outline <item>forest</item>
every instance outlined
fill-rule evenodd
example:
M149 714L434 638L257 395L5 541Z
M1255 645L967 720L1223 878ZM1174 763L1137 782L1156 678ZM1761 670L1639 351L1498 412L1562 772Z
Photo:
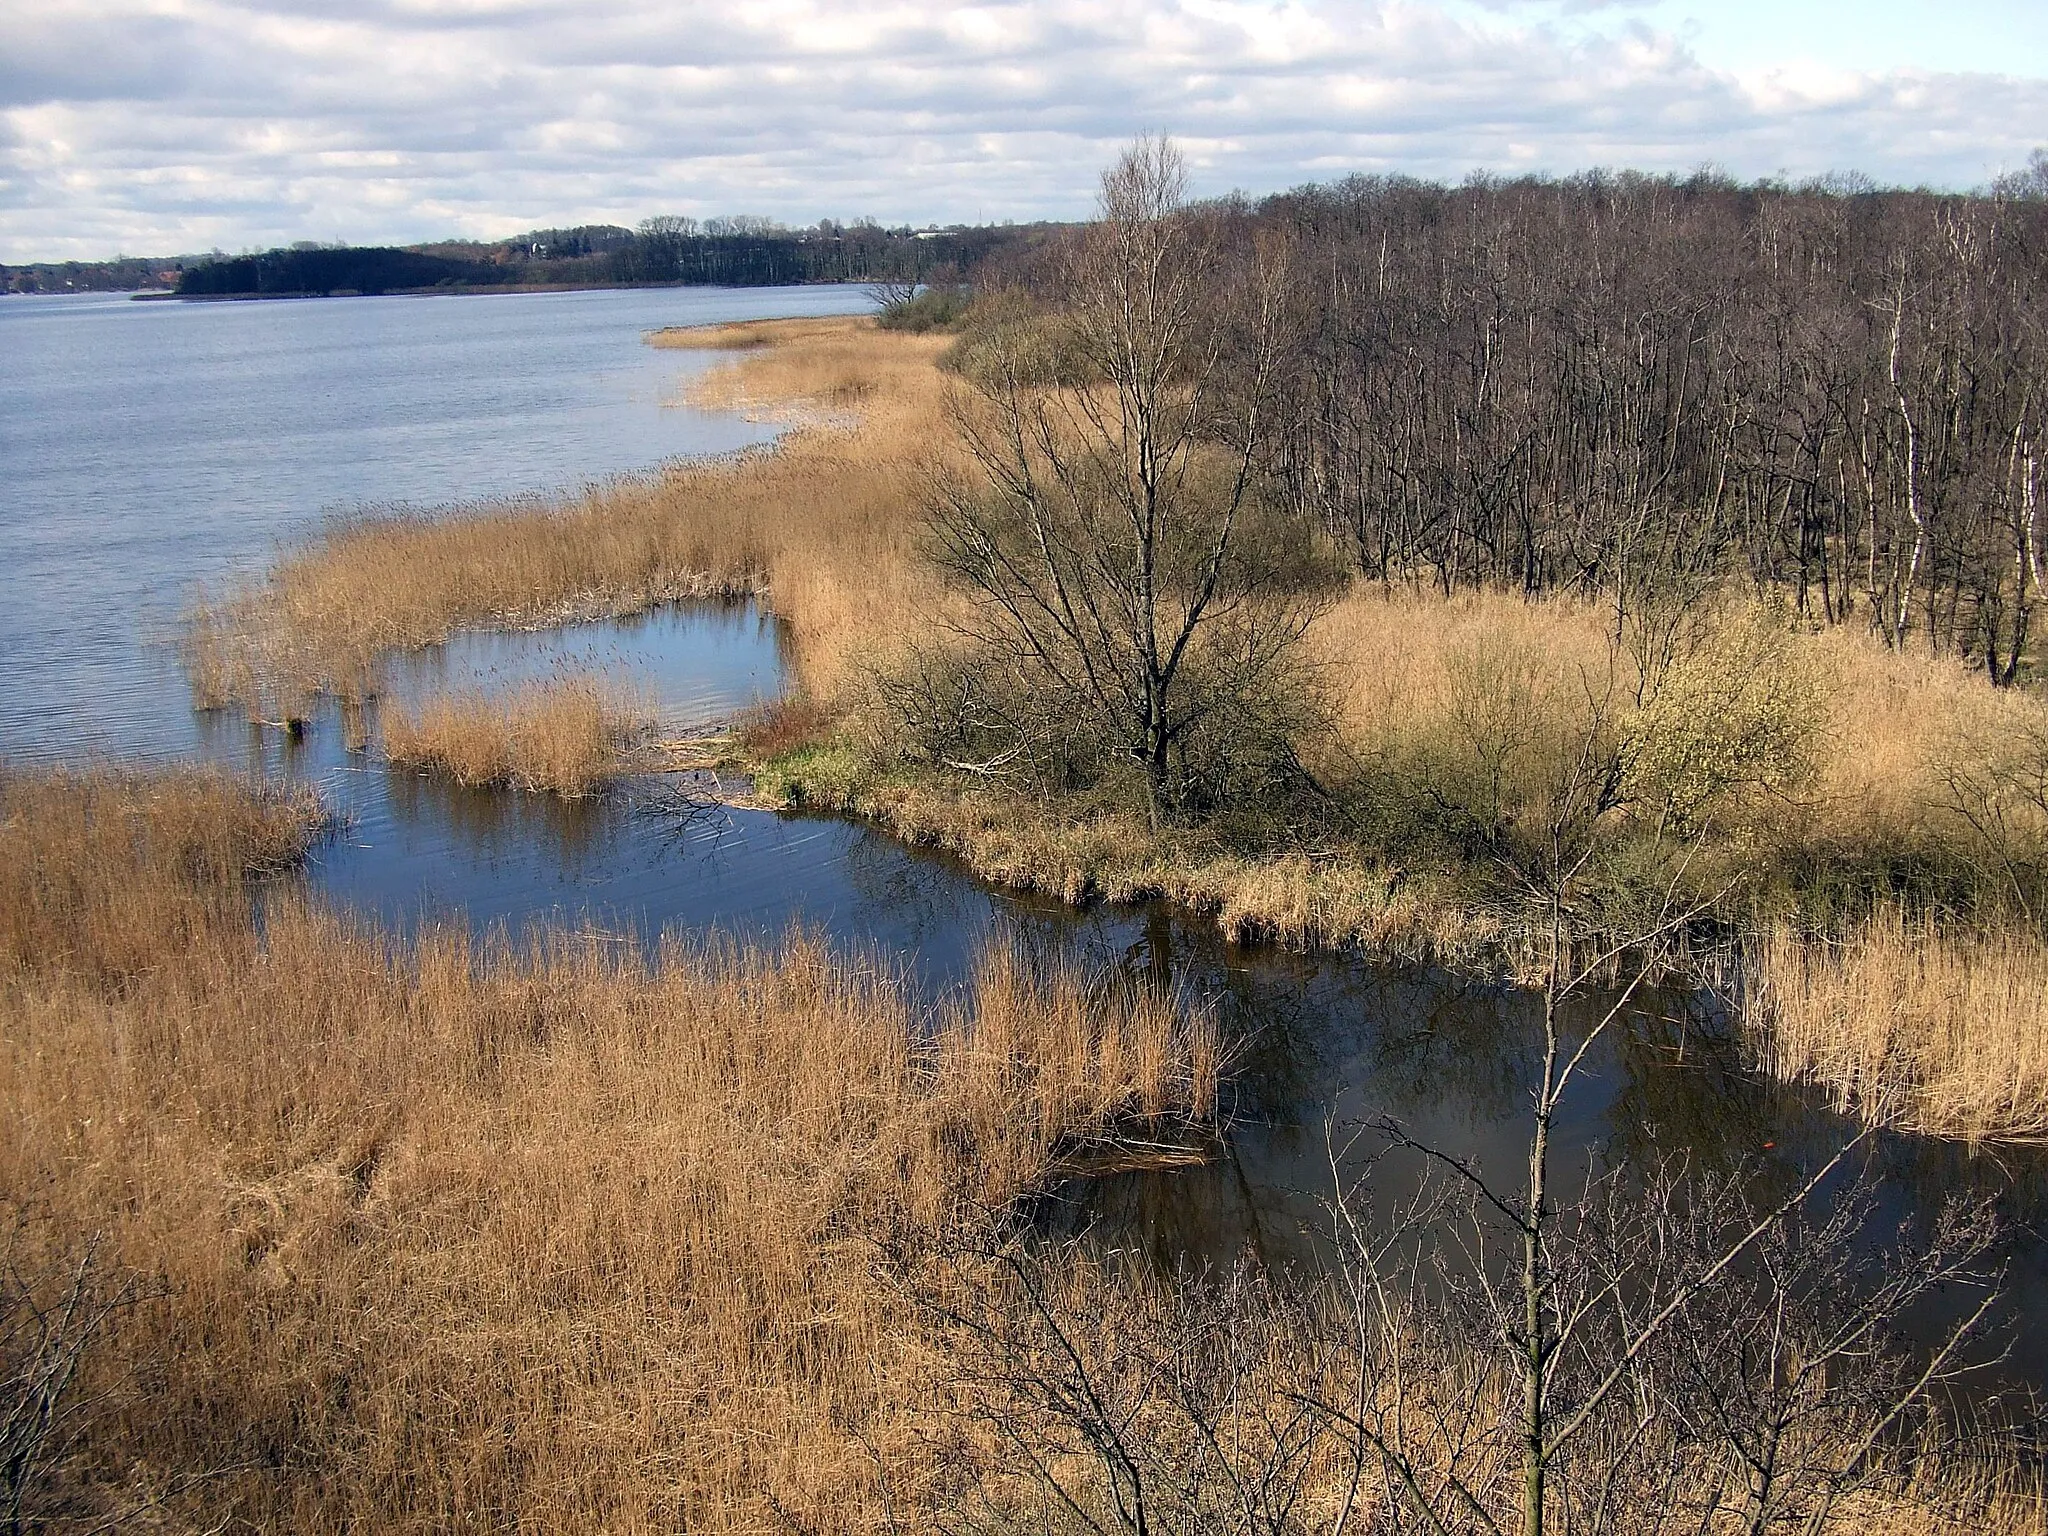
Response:
M1395 179L1355 179L1269 199L1234 216L1244 240L1281 232L1295 247L1298 365L1288 371L1274 470L1375 582L1607 593L1623 609L1648 586L1704 587L1732 573L1783 597L1804 620L1868 627L1888 643L1972 656L2001 684L2025 667L2041 589L2040 513L2048 354L2048 160L1974 197L1880 188L1850 177L1803 187L1620 175L1443 187Z
M910 282L952 278L996 250L1032 233L1012 227L935 231L885 230L869 222L842 227L829 221L796 232L760 218L695 220L668 216L645 219L636 231L610 225L543 230L505 242L451 242L410 248L296 246L255 255L220 257L185 265L175 290L182 297L230 297L518 287L689 284L744 287L826 282Z

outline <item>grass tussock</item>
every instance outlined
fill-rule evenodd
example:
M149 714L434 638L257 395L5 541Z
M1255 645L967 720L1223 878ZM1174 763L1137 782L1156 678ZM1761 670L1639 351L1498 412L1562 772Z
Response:
M281 561L266 577L194 611L186 634L195 696L204 704L241 703L271 717L305 712L307 698L324 691L349 696L374 691L381 654L433 644L464 628L544 626L630 612L689 597L761 595L792 628L798 669L807 685L827 694L843 681L855 656L900 625L904 613L934 611L937 584L913 560L916 463L934 444L941 380L931 361L944 339L884 334L864 319L767 323L684 342L720 347L768 339L697 381L693 400L730 409L770 401L810 414L772 450L682 465L652 479L611 482L562 505L518 503L435 516L370 517L340 524ZM674 333L659 333L657 345L678 345Z
M21 1273L53 1272L95 1232L104 1265L147 1281L106 1322L86 1359L73 1452L34 1493L45 1513L270 1530L442 1530L479 1524L543 1530L858 1530L883 1523L878 1456L892 1467L894 1499L914 1498L930 1450L905 1430L913 1368L929 1343L885 1269L1033 1187L1069 1150L1130 1134L1154 1138L1203 1119L1212 1105L1216 1047L1206 1027L1148 992L1106 988L998 952L966 995L931 1015L882 973L846 965L801 936L771 950L672 943L650 953L600 934L552 933L523 946L440 930L400 944L270 888L260 926L252 916L263 876L303 844L303 822L223 782L181 776L7 779L1 836L0 1193Z
M1770 1069L1787 1079L1823 1084L1847 1111L1917 1132L1964 1139L2048 1139L2048 946L2031 934L2005 928L1986 934L1947 935L1926 917L1910 918L1893 908L1833 939L1816 940L1780 924L1757 945L1751 961L1762 1010L1760 1048Z
M634 747L648 732L648 712L591 677L567 676L529 684L505 694L463 693L434 695L413 706L387 703L382 721L385 753L393 764L444 774L465 787L502 787L575 796L586 794L629 768Z
M734 742L752 761L765 762L808 748L831 734L835 721L831 711L815 699L797 693L762 702L741 714L734 724Z

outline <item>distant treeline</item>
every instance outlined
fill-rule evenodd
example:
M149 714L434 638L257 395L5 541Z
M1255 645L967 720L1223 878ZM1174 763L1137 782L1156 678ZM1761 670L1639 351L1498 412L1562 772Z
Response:
M70 261L13 265L0 264L0 293L122 292L175 287L186 258L124 258L95 262Z
M1213 282L1244 281L1257 248L1291 247L1287 282L1297 353L1280 375L1272 483L1318 512L1365 576L1383 581L1601 592L1622 614L1745 576L1819 621L1865 624L1890 641L1968 655L2008 682L2027 653L2042 595L2044 463L2048 463L2048 158L2031 168L1973 196L1883 189L1851 178L1804 186L1616 175L1445 186L1362 178L1201 212L1236 227L1243 259Z
M533 285L689 284L754 286L840 281L909 282L962 275L994 250L1036 239L1038 226L917 231L825 222L799 231L752 219L696 220L667 216L646 221L635 231L611 225L545 230L498 244L448 243L411 248L295 247L254 255L217 258L186 267L176 292L189 297L357 293Z
M502 270L486 263L460 261L409 249L375 248L294 248L209 261L186 268L176 290L181 296L206 297L253 295L322 295L340 292L379 294L394 290L503 283Z

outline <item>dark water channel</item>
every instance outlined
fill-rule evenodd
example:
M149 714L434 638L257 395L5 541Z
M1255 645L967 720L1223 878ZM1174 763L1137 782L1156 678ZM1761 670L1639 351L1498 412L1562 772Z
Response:
M581 800L470 790L383 766L375 750L375 704L368 752L347 752L339 719L320 717L300 740L227 714L206 717L204 754L262 774L309 779L346 818L346 829L317 857L309 877L318 892L399 928L457 918L482 928L558 921L651 938L672 931L770 941L798 927L901 975L926 1000L964 982L987 947L1001 943L1167 987L1216 1012L1237 1049L1222 1154L1205 1166L1074 1181L1045 1202L1042 1218L1056 1231L1085 1229L1164 1264L1226 1264L1246 1250L1283 1263L1316 1259L1331 1143L1384 1116L1512 1187L1524 1166L1541 1016L1533 995L1432 969L1400 969L1228 944L1211 923L1158 905L1084 908L988 887L954 861L845 820L738 810L678 819L654 806L644 784ZM1567 1193L1589 1164L1681 1155L1695 1170L1746 1171L1759 1191L1790 1190L1854 1131L1814 1101L1747 1072L1724 1022L1695 998L1649 997L1594 1057L1563 1108L1554 1162ZM595 666L639 689L673 731L707 725L778 690L782 669L780 626L748 604L688 604L633 619L536 634L474 635L393 664L390 692L509 687L566 666ZM2048 1179L2036 1154L1976 1155L1940 1142L1889 1136L1866 1152L1881 1192L1871 1242L1923 1225L1947 1198L1977 1192L1995 1197L2007 1225L2003 1385L2048 1382L2048 1335L2023 1324L2048 1312ZM1424 1165L1404 1153L1376 1167L1372 1195L1383 1210L1416 1190ZM1975 1306L1976 1293L1960 1290L1925 1307L1915 1323L1930 1333ZM1370 1133L1359 1136L1344 1163L1386 1148Z
M510 436L548 483L640 467L676 452L715 451L760 435L746 424L671 420L656 403L631 439L545 437L613 406L669 398L683 359L657 374L634 347L646 325L777 312L764 298L629 295L504 312L460 307L501 301L392 301L351 344L355 307L222 306L135 321L117 309L0 310L17 338L37 324L55 399L87 414L136 395L134 380L71 379L62 357L81 337L131 368L170 358L148 386L175 420L196 410L176 375L181 355L290 357L293 325L339 349L333 371L299 387L339 422L366 411L376 425L251 446L232 430L233 410L186 427L170 468L152 471L97 418L73 434L61 415L10 423L0 446L14 501L0 512L7 601L0 625L0 755L47 760L104 755L197 756L316 784L345 823L307 875L323 896L400 928L442 919L513 928L540 921L775 940L797 925L895 970L927 998L961 982L988 945L1014 943L1174 988L1216 1012L1240 1048L1224 1154L1203 1168L1113 1176L1062 1190L1047 1219L1098 1231L1167 1262L1225 1260L1249 1246L1274 1259L1308 1256L1329 1176L1326 1128L1392 1114L1414 1134L1511 1181L1524 1160L1539 1019L1530 996L1434 971L1405 971L1228 945L1209 923L1155 907L1082 909L991 889L948 860L845 821L740 810L685 818L663 813L636 787L582 800L465 790L386 767L372 749L352 753L332 712L295 739L231 713L199 714L139 623L80 608L95 589L162 621L193 583L252 568L313 521L306 504L433 500ZM1664 998L1614 1034L1566 1102L1556 1164L1572 1170L1592 1156L1682 1152L1704 1168L1748 1168L1768 1188L1823 1158L1850 1130L1810 1101L1745 1073L1725 1030L1688 1000ZM541 634L477 634L391 664L389 691L505 687L561 669L596 667L652 699L666 727L681 732L778 692L784 668L779 626L747 605L698 604ZM1888 1137L1870 1150L1883 1190L1880 1228L1925 1218L1954 1194L1991 1194L2004 1213L2011 1356L1995 1375L2007 1384L2048 1384L2048 1301L2048 1170L2034 1153L1973 1156L1943 1143ZM403 472L416 437L373 404L392 378L438 367L444 397L480 366L531 353L572 374L584 358L607 359L568 410L544 387L475 403L476 442L438 444L423 476ZM335 475L330 460L368 445L376 470L363 485ZM424 314L431 347L409 353L403 327ZM301 497L291 475L300 461L327 464ZM819 312L821 298L781 296L781 312ZM255 497L239 520L218 504L229 493ZM1415 1172L1389 1164L1385 1199ZM262 388L221 361L242 396Z

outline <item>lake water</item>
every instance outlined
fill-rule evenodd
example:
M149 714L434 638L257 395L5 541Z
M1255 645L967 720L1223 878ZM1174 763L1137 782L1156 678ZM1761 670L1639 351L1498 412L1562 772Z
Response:
M0 298L0 592L0 750L17 759L98 752L153 756L193 750L197 735L167 638L198 589L262 569L278 549L337 513L365 507L433 506L563 490L686 455L727 451L768 440L776 429L672 404L691 377L716 363L709 354L658 351L639 343L645 330L733 319L857 312L873 307L862 288L822 286L767 290L686 289L222 303L135 302L121 295Z
M1161 907L1072 909L987 888L952 862L840 820L739 811L684 815L643 786L580 801L456 789L349 750L331 713L296 740L232 714L194 712L167 640L197 588L253 572L334 513L369 506L431 506L547 491L763 441L772 429L674 404L686 381L717 358L645 348L641 333L661 325L860 310L860 291L812 287L186 305L96 297L0 300L0 592L0 755L19 761L196 755L317 783L346 828L318 853L308 878L331 898L390 923L572 921L650 936L668 928L773 941L796 924L903 973L927 996L960 981L988 943L1013 943L1169 981L1218 1010L1244 1045L1225 1157L1195 1172L1132 1174L1075 1187L1049 1219L1099 1222L1166 1259L1299 1251L1327 1175L1325 1125L1394 1113L1417 1134L1503 1172L1523 1156L1534 1016L1526 995L1449 976L1240 948ZM1754 1165L1780 1178L1842 1137L1838 1120L1741 1070L1733 1045L1684 999L1667 999L1618 1034L1567 1104L1558 1157L1567 1165L1595 1150L1681 1149L1706 1166ZM600 666L652 698L670 729L706 724L781 688L783 635L749 604L697 604L544 634L475 634L392 663L391 691L501 686L562 668ZM1905 1220L1961 1188L1995 1192L2013 1224L2017 1315L2048 1309L2042 1166L2034 1156L1971 1159L1950 1146L1891 1137L1877 1149L1890 1215ZM2024 1339L2014 1363L2022 1381L2048 1381L2048 1339Z

